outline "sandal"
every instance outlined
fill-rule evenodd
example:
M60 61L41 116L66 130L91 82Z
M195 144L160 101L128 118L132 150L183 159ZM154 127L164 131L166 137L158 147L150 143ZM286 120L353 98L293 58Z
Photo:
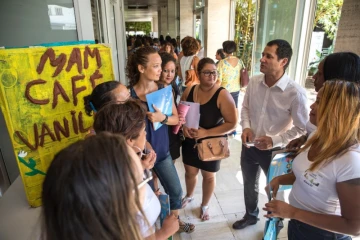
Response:
M210 217L208 211L209 210L209 206L201 206L201 214L200 216L201 220L206 221L210 219Z
M192 233L195 229L195 225L191 223L187 223L180 220L179 221L179 228L178 232L181 233L181 232Z
M187 204L194 200L194 197L184 197L182 200L182 208L185 208Z

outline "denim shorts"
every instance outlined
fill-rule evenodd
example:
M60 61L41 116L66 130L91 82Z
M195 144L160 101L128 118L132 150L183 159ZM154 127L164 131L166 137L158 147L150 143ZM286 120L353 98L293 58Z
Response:
M331 232L312 226L299 221L293 219L289 221L288 230L288 240L350 240L353 239L349 236L344 235Z
M164 188L165 192L169 195L170 203L170 209L172 210L176 210L181 209L181 205L182 195L183 194L180 181L174 164L171 157L170 153L168 153L166 158L163 161L162 159L158 161L157 162L154 166L153 171L155 172L159 179L161 184Z

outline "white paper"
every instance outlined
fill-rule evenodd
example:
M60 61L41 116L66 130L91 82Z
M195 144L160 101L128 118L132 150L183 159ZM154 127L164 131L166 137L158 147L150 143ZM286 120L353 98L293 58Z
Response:
M198 103L191 102L181 101L182 103L190 106L190 108L185 118L186 121L185 126L189 128L193 128L197 129L199 128L200 114L200 104Z

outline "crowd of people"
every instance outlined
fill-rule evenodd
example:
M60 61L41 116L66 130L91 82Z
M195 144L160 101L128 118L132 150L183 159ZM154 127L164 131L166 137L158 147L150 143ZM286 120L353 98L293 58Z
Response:
M316 100L308 110L305 89L295 82L286 72L292 58L292 48L287 41L279 39L268 42L263 51L260 66L261 75L253 76L247 86L240 117L237 110L241 81L240 71L243 67L242 61L235 56L236 44L232 41L225 41L221 49L216 52L216 64L211 58L201 57L201 43L191 36L180 40L162 36L158 39L145 38L128 38L129 57L125 71L130 85L126 86L117 81L107 81L96 86L91 95L84 97L86 114L94 117L93 127L86 138L73 144L56 154L49 168L43 186L43 235L45 239L165 239L178 231L190 233L196 230L194 224L179 219L179 210L186 207L193 199L199 171L202 175L202 198L199 217L203 222L210 219L209 203L216 185L216 174L220 169L222 160L202 161L195 147L201 140L220 136L226 137L234 132L239 121L242 127L242 147L240 163L243 177L246 213L243 218L233 224L234 230L257 224L259 214L258 199L260 171L268 172L273 150L284 148L297 153L291 173L274 178L266 188L273 199L263 207L269 217L289 218L288 239L351 239L350 235L360 235L360 145L360 57L354 53L344 52L330 54L319 65L314 84L318 94ZM150 112L146 100L146 95L172 85L173 93L172 115L165 115L154 105L155 112ZM199 128L186 127L184 118L180 117L177 111L179 100L200 104ZM170 212L160 228L156 229L155 224L160 212L158 180L169 197ZM185 169L185 192L182 187L174 163L181 155ZM293 185L288 203L277 198L279 185ZM181 130L179 134L172 133L172 126L181 125ZM158 121L163 125L155 131L152 125ZM196 77L189 77L192 70Z

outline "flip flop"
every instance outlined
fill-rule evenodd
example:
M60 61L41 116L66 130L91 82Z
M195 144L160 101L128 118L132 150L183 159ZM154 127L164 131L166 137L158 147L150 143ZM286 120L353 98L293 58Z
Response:
M201 214L200 216L201 220L206 221L210 219L210 217L208 211L209 210L209 206L201 206Z
M182 200L182 208L185 208L187 204L194 200L194 197L184 197Z

